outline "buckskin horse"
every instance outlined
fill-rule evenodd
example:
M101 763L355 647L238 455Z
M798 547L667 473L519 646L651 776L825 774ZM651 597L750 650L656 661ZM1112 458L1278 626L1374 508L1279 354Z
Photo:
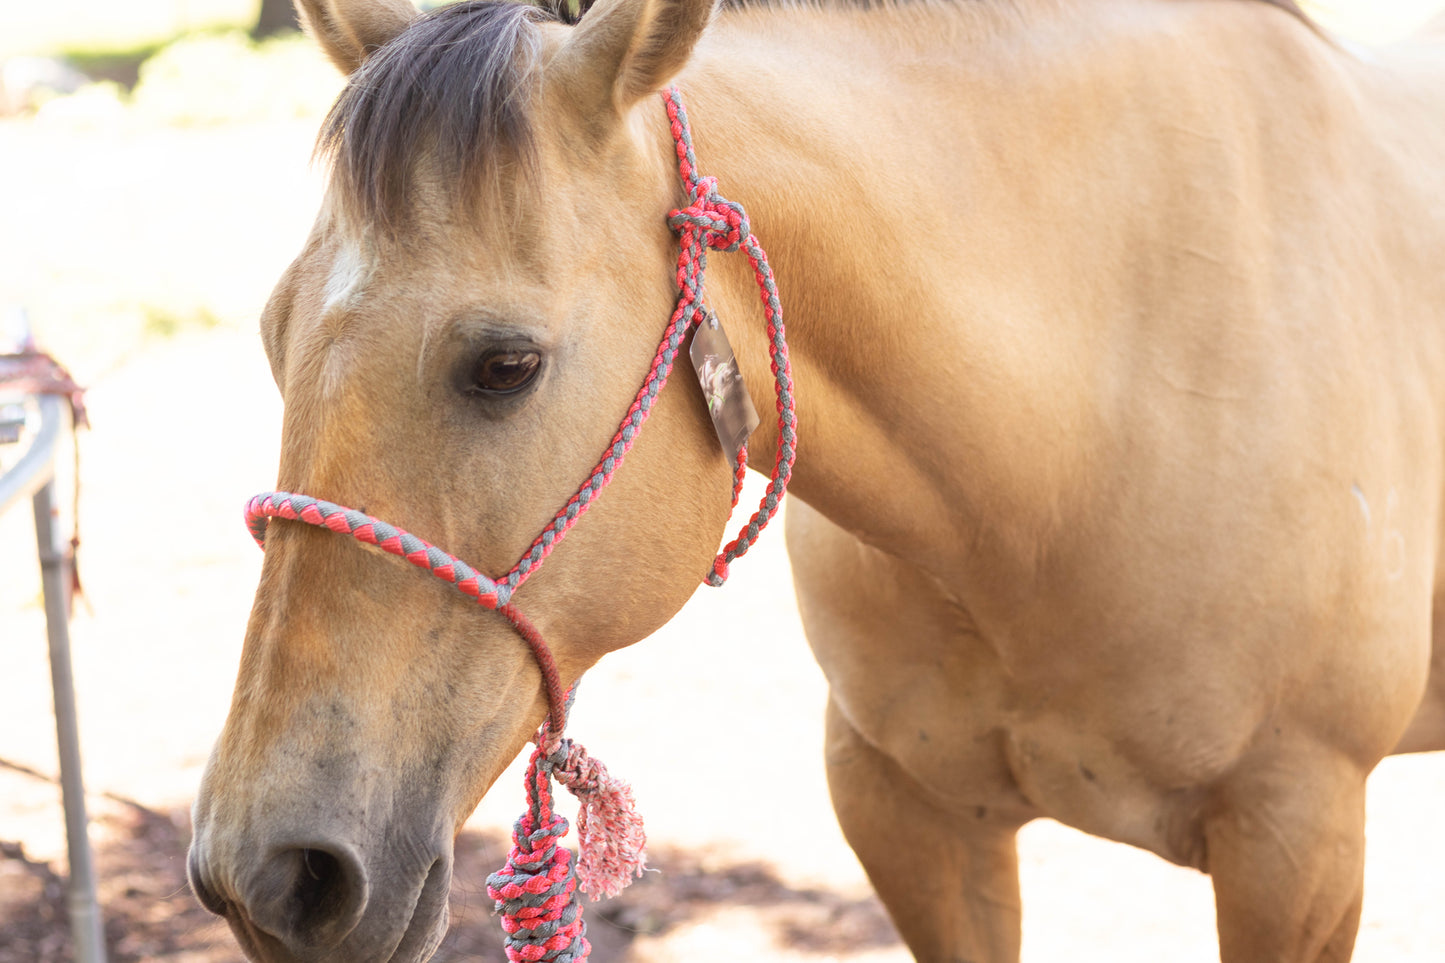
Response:
M695 389L662 390L631 453L516 603L556 661L548 680L501 603L506 570L568 504L649 379L658 338L679 306L677 211L689 203L665 89L675 83L696 135L696 165L743 211L769 257L785 309L799 442L786 535L807 636L830 686L825 761L838 820L917 959L1001 963L1020 954L1016 830L1041 815L1211 874L1223 961L1347 961L1361 913L1365 779L1384 754L1445 748L1445 48L1427 35L1381 51L1346 51L1284 0L1041 0L751 6L714 13L712 0L601 0L574 24L532 7L476 0L420 15L404 0L301 0L309 31L351 80L322 131L333 175L315 227L263 312L262 339L285 404L278 488L341 504L404 528L476 566L445 571L495 612L378 551L301 521L272 520L232 706L196 800L191 881L253 959L398 963L427 959L445 932L453 834L571 684L600 657L661 627L712 574L735 474ZM744 256L714 252L704 298L726 323L758 409L772 411L773 325ZM768 416L752 438L753 465L779 466L781 428Z

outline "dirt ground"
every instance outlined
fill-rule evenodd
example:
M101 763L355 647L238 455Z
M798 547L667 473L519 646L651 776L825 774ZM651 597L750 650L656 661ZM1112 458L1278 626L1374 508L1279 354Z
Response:
M240 522L241 505L274 482L280 406L255 333L255 316L275 276L299 245L315 208L317 180L305 167L315 119L185 131L143 128L104 115L97 120L0 122L0 298L30 303L42 337L89 385L94 430L83 436L82 574L88 591L73 628L83 747L108 937L114 961L241 963L229 934L196 905L184 884L187 807L227 708L243 626L262 559ZM656 869L621 898L589 910L598 963L719 963L766 958L784 963L903 963L907 958L839 833L827 801L820 754L824 685L801 636L779 532L771 531L722 590L705 589L659 634L604 661L582 689L572 729L613 771L632 780L652 838ZM59 963L70 959L62 892L65 858L55 767L44 630L28 510L0 517L0 963ZM1042 820L1021 834L1026 962L1217 960L1207 878ZM1436 963L1445 957L1445 834L1437 820L1445 788L1445 753L1387 760L1371 781L1367 898L1356 959L1365 963ZM520 768L515 766L484 801L462 836L453 902L457 925L437 959L500 960L498 929L484 895L484 875L501 864L507 830L522 804Z

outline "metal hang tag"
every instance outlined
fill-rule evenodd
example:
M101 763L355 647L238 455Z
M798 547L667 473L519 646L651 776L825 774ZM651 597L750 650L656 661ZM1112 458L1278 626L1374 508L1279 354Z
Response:
M745 384L730 343L715 313L709 309L693 335L689 354L718 437L735 470L738 463L738 453L760 421Z

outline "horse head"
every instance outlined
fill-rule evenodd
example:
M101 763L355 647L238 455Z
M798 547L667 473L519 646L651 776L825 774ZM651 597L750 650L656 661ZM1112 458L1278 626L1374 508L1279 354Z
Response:
M306 0L299 5L310 32L351 80L327 120L320 143L333 174L313 231L272 295L261 322L264 345L286 408L277 487L350 506L397 524L495 577L524 554L596 464L644 379L677 300L677 240L666 220L682 196L667 115L657 94L682 67L711 16L712 0L604 0L574 28L529 5L471 0L419 17L407 0ZM428 958L445 932L453 835L542 721L549 705L536 662L507 619L374 549L296 521L272 522L231 709L196 800L190 877L203 904L226 917L249 956L262 961L410 961ZM677 612L710 568L728 516L732 473L697 392L669 391L605 494L515 599L551 646L563 684L570 684L603 654L642 639Z

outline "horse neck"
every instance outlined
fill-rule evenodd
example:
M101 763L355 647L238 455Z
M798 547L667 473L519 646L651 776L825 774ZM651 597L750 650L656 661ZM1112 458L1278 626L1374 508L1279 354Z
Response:
M976 114L967 94L947 91L980 63L957 51L961 43L987 48L1003 41L1005 4L920 5L915 8L866 12L799 9L726 14L682 81L702 173L717 176L721 194L744 204L778 277L798 390L800 444L792 491L851 532L897 552L948 559L977 537L976 518L1013 518L1018 533L1049 520L1035 516L1070 469L1073 412L1053 385L1068 347L1066 334L970 323L998 314L982 282L973 290L938 257L938 248L972 251L968 274L983 280L1006 272L985 243L965 237L988 227L954 222L951 171L966 161L938 150L938 144L966 142L959 120ZM752 272L739 255L712 256L707 291L732 339L764 425L753 437L752 465L765 471L775 447L767 346ZM931 106L947 103L949 117L936 117ZM915 59L912 78L896 64ZM1031 398L1021 409L1007 400Z
M1288 15L1264 3L1022 0L1018 3L913 4L872 10L800 9L747 11L723 17L680 82L692 116L699 167L746 208L777 273L797 373L800 437L793 492L854 534L897 554L934 560L935 574L1026 575L1109 490L1121 486L1118 421L1179 369L1201 376L1184 389L1227 394L1235 374L1222 336L1245 358L1280 331L1267 320L1294 311L1343 338L1412 344L1409 366L1440 368L1445 358L1438 275L1413 262L1412 302L1383 312L1369 279L1278 290L1270 252L1304 263L1326 263L1335 247L1366 231L1389 234L1380 211L1438 209L1438 174L1399 161L1379 146L1362 93L1382 105L1402 97L1393 87L1374 94L1349 61ZM759 411L769 411L766 345L751 274L740 257L714 256L708 292L734 340ZM1339 187L1339 170L1383 170L1349 210L1315 202ZM1445 239L1427 216L1413 222L1421 251L1440 251ZM1398 125L1400 145L1427 146L1410 128L1430 125L1418 108ZM766 428L754 437L754 465L769 459L774 437ZM1367 363L1385 371L1390 362L1377 350ZM1369 316L1370 337L1354 328Z

